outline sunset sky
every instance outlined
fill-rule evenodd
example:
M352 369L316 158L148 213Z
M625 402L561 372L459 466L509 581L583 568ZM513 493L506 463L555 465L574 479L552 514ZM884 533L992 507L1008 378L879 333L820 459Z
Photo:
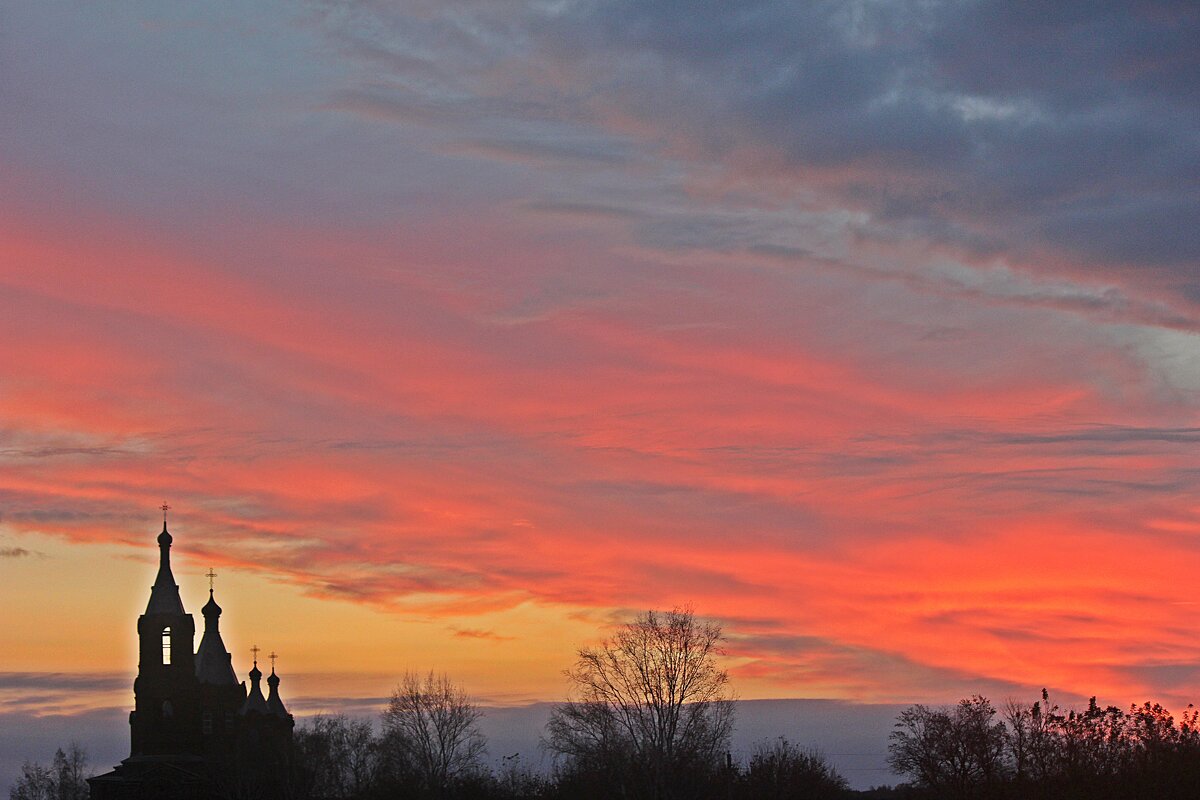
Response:
M279 652L284 695L298 714L371 705L409 668L445 670L486 703L561 699L573 652L640 610L685 605L724 624L732 684L741 698L830 698L873 703L946 702L973 693L1034 699L1040 688L1122 704L1154 698L1175 708L1200 699L1200 15L1196 4L727 0L448 0L167 3L8 3L0 13L0 599L0 713L84 712L131 705L135 626L155 574L161 502L169 502L175 571L187 610L198 615L213 566L225 640L244 676L252 643Z

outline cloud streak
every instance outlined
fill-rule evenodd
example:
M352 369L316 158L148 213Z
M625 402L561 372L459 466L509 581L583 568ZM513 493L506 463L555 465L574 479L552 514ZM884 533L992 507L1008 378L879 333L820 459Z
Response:
M0 558L18 558L27 557L33 554L31 550L19 547L5 547L0 549Z

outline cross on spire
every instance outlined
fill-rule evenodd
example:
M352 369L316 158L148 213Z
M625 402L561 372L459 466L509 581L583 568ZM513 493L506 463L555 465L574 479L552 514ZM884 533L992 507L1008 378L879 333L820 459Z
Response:
M163 521L165 526L167 522L167 512L172 508L165 501L160 507L163 512Z
M255 667L257 664L257 656L261 649L255 644L251 649L253 656Z
M214 585L214 580L217 574L211 566L208 571L205 575L209 580L210 586L210 595L213 591Z
M275 671L275 663L277 658L277 654L273 651L268 655L271 661L272 669L272 673L276 672Z

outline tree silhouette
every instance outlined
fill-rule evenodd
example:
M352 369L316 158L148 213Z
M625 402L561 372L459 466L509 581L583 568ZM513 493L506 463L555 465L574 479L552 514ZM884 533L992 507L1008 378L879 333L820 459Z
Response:
M295 794L302 798L315 797L342 800L363 796L373 784L377 773L377 743L369 721L352 719L343 714L329 716L318 715L311 718L294 732L294 746L297 765L293 788Z
M994 710L985 698L973 697L952 708L932 709L920 705L908 708L898 717L889 747L889 761L895 771L909 776L920 791L916 797L1014 797L1023 800L1142 800L1194 800L1200 796L1200 713L1190 705L1178 721L1161 705L1147 702L1124 711L1115 706L1101 707L1093 696L1083 711L1060 709L1043 689L1041 700L1026 707L1010 701L1006 706L1003 722L993 722Z
M814 750L804 750L780 736L777 740L758 742L742 780L747 796L762 800L826 800L842 797L848 783L829 763L822 754Z
M911 706L900 714L890 737L888 761L895 772L910 776L915 783L945 796L957 798L981 797L1004 777L1005 765L1006 729L1003 722L995 721L996 711L985 697L973 696L948 709L932 709L922 705Z
M677 609L664 613L648 611L622 626L612 638L595 647L579 649L577 662L566 674L572 686L571 700L554 708L547 727L546 746L568 760L572 769L585 771L610 785L610 790L655 800L687 795L687 786L716 769L731 737L734 709L728 689L728 675L716 664L723 633L716 623L698 621L690 609Z
M38 763L26 761L22 766L22 772L10 790L10 800L86 800L90 794L85 780L88 764L86 752L78 743L72 742L65 751L61 748L57 749L51 766L45 767Z
M383 731L381 746L383 760L394 779L412 778L424 792L436 796L444 796L453 783L480 771L487 744L477 726L481 713L461 688L453 683L448 676L431 672L422 677L410 672L405 675L382 715Z

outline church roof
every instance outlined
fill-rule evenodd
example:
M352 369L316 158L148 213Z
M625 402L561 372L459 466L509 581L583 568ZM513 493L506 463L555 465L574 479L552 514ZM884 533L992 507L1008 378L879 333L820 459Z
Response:
M237 679L231 663L231 656L226 649L219 631L219 618L221 610L213 597L213 592L210 588L210 599L202 609L205 619L205 630L196 653L195 666L197 679L202 683L213 685L238 685Z
M171 571L169 554L172 538L164 521L162 533L158 537L160 552L160 566L150 597L145 614L159 614L182 615L186 614L180 596L178 587Z
M269 686L269 693L267 699L267 705L270 711L280 717L286 717L288 713L282 701L278 691L280 680L272 666L272 674L266 679Z
M252 712L257 712L262 714L266 714L270 712L267 702L261 691L260 682L262 675L255 662L253 667L249 674L252 684L252 686L240 711L242 715Z

